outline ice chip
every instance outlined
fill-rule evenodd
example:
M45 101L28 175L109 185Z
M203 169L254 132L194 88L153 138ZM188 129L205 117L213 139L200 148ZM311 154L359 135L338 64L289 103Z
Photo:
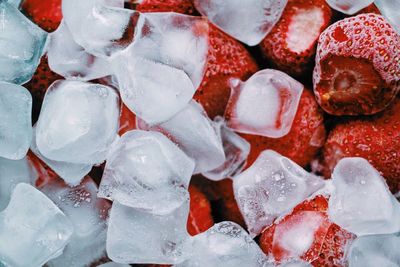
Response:
M399 17L398 12L400 9L400 1L396 0L375 0L374 3L378 8L381 13L391 24L397 31L399 34L400 32L400 15Z
M74 163L85 164L96 164L104 161L109 148L116 138L118 130L120 106L118 94L114 89L103 85L74 81L57 81L49 87L46 93L38 121L36 125L36 142L38 149L42 155L51 160Z
M0 211L4 210L8 204L13 190L17 184L22 183L31 183L35 180L36 176L35 172L30 166L25 156L22 160L9 160L4 158L0 158Z
M117 201L114 201L110 214L107 236L107 253L109 258L116 262L123 263L139 263L170 264L179 263L184 260L186 246L189 242L189 236L186 230L186 226L189 209L189 202L185 202L182 206L178 208L169 214L157 215L141 211L121 204Z
M70 239L70 241L64 250L63 254L47 263L48 267L75 267L88 266L105 255L106 230L107 232L106 221L110 205L106 200L97 198L97 185L90 177L86 177L79 186L70 187L60 180L53 180L43 185L40 190L48 196L64 213L71 220L74 230L74 232Z
M192 100L185 108L171 119L163 123L151 126L142 121L138 120L138 128L141 129L159 131L165 134L173 141L190 157L195 160L195 168L194 173L200 173L212 170L222 165L225 161L225 156L221 138L213 127L212 122L207 116L202 106Z
M192 246L192 255L184 262L180 264L174 265L174 267L186 267L209 266L217 266L236 267L240 266L253 267L267 267L267 258L256 243L241 226L240 226L235 223L226 221L216 224L205 232L197 235L193 237Z
M400 204L390 192L383 178L376 169L371 166L368 161L362 158L344 158L338 162L332 174L333 184L335 188L329 200L329 216L332 221L348 231L353 233L358 236L374 234L386 234L400 231Z
M318 190L323 187L324 183L320 178L306 171L289 159L271 150L265 150L259 156L252 166L234 178L233 185L236 200L247 225L249 232L254 236L260 233L264 228L272 223L276 218L286 214L294 207Z
M327 2L331 8L332 8L343 13L348 15L352 15L356 13L362 9L368 6L374 2L374 0L327 0Z
M397 234L375 235L371 235L359 237L353 242L349 250L348 257L349 267L396 267L400 266L400 255L398 249L400 246L400 237L398 232Z
M0 37L0 67L0 81L4 81L18 84L22 84L30 80L36 69L39 63L47 37L47 33L33 23L27 18L14 6L16 1L11 1L14 3L8 3L8 1L0 1Z
M190 158L165 136L157 132L133 130L124 134L115 146L108 157L98 193L99 197L115 200L122 204L145 211L157 214L166 214L171 212L190 199L187 188L194 169L194 162Z
M24 157L28 151L32 136L31 116L32 108L32 97L28 90L21 86L4 82L0 82L0 157L16 160Z
M49 66L52 71L66 78L78 79L86 81L91 80L109 75L111 72L109 64L106 59L96 57L86 52L83 47L82 47L75 42L69 30L64 21L63 20L56 31L50 34L47 50L47 54Z
M237 79L231 80L231 95L225 112L228 127L238 132L276 138L282 137L290 131L299 103L303 89L303 85L281 71L266 69L256 73L244 83Z
M287 3L287 0L249 0L245 1L241 0L195 0L194 3L198 11L209 19L214 24L222 30L236 39L250 46L254 46L261 42L264 38L271 30L280 17Z
M228 177L232 177L240 173L244 167L250 150L250 144L243 138L227 127L226 126L224 120L220 117L216 117L214 120L216 129L220 132L221 137L225 154L225 161L222 165L215 169L201 174L212 180L217 181Z
M130 47L113 58L113 68L117 78L123 102L140 118L151 124L161 123L168 120L180 111L188 104L202 80L206 64L208 49L208 24L204 18L194 17L173 13L150 13L143 14L145 22L142 27L141 34L135 37L135 41Z
M56 205L42 193L33 187L24 183L20 183L15 188L12 194L10 202L5 210L0 213L0 235L1 239L0 246L0 265L19 267L24 267L28 266L37 267L44 265L48 261L60 255L73 232L73 227L67 217L58 209Z

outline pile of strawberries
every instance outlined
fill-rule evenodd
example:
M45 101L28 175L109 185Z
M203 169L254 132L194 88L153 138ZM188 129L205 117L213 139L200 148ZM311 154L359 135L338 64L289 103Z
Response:
M252 145L246 166L251 165L263 150L272 149L291 159L303 167L329 179L336 162L345 157L362 157L368 160L385 178L393 193L400 191L400 101L396 95L400 88L400 37L372 5L349 18L331 9L324 0L289 0L281 18L258 47L247 47L210 24L210 44L207 67L204 78L194 97L204 108L210 117L223 116L230 94L229 79L234 78L245 80L260 69L273 68L283 71L302 82L305 86L291 130L282 138L270 138L261 136L241 134ZM312 246L300 257L315 266L345 266L344 255L346 247L355 236L329 221L327 214L327 198L318 196L300 204L288 215L278 222L266 228L257 240L263 251L278 261L286 260L287 254L279 246L280 235L274 235L277 230L290 229L292 223L308 223L302 220L303 212L315 212L322 218ZM199 175L192 178L190 189L191 201L187 227L190 234L195 235L208 229L215 222L229 220L245 225L234 198L231 180L227 179L219 182L213 182ZM25 0L22 7L24 13L45 30L54 31L62 19L61 0ZM143 12L175 12L199 16L191 0L143 0L139 5L133 0L125 6ZM45 91L59 76L49 69L46 58L43 58L32 80L26 85L34 97L34 121L36 120ZM123 105L120 121L120 134L135 128L135 116ZM300 36L295 36L290 29L295 22L304 30ZM90 175L95 179L101 177L101 167L96 167ZM294 41L298 46L289 45L288 39ZM310 16L296 16L299 11ZM31 155L30 159L38 163L38 159Z

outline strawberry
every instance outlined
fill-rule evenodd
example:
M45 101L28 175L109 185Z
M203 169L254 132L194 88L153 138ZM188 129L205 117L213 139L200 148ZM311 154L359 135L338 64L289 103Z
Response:
M121 113L120 116L120 120L119 135L122 136L125 132L130 131L136 129L136 118L135 114L126 107L125 104L122 103Z
M344 157L362 157L368 160L375 168L381 172L394 192L400 191L400 130L400 100L396 99L394 103L389 108L382 112L370 117L360 118L356 120L342 122L336 125L330 133L323 150L324 160L324 164L326 167L325 176L329 176L337 162Z
M43 56L37 69L32 78L25 86L31 93L33 97L33 101L32 120L34 124L37 121L40 111L43 99L46 92L49 86L55 81L59 79L63 79L63 77L51 71L48 65L47 58L46 56Z
M125 8L134 9L141 12L173 12L191 15L198 14L191 0L145 0L141 1L135 0L130 0L125 2Z
M39 187L47 183L52 180L58 179L59 176L48 166L40 159L33 153L30 151L28 151L27 158L31 166L35 169L37 176L37 178L35 182L35 186Z
M385 20L382 16L371 13L346 18L330 26L321 34L317 49L316 64L313 75L314 83L314 91L318 102L325 111L334 115L347 115L374 114L386 108L393 100L400 87L400 36Z
M313 62L319 35L330 23L332 16L332 12L328 4L323 0L289 0L280 19L272 30L260 44L263 53L268 60L274 67L287 73L296 76L303 74L313 66L310 66Z
M270 138L261 136L245 134L241 135L251 144L251 149L247 161L247 166L250 166L256 160L260 153L266 149L272 149L296 162L298 164L304 167L309 164L325 141L325 128L323 122L323 115L313 95L308 89L304 89L300 101L297 112L290 131L288 134L280 138Z
M190 200L190 209L187 224L187 229L189 234L193 236L203 232L212 227L214 223L213 218L211 214L211 207L209 202L205 195L194 185L189 186Z
M274 258L278 261L284 261L294 257L299 257L309 262L315 267L330 266L345 266L344 261L344 252L349 242L353 240L355 236L329 221L327 213L328 201L324 196L318 196L311 200L307 200L295 207L291 214L287 215L283 219L267 228L263 232L260 239L260 247L266 254Z
M51 32L57 29L62 19L61 0L23 0L21 7L22 12L30 18L34 22L44 30L48 32Z

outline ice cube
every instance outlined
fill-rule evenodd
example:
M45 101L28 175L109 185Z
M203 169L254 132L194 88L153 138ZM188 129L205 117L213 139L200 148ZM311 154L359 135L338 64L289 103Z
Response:
M141 211L121 204L114 200L110 214L107 236L107 253L109 258L116 262L123 263L139 263L170 264L179 263L184 260L186 247L189 242L189 236L186 230L186 226L189 209L189 202L185 202L182 206L178 208L169 214L161 215L157 215Z
M264 228L272 223L276 218L286 214L294 207L319 189L323 187L324 183L319 177L307 172L291 160L271 150L265 150L259 156L252 166L234 178L233 185L236 200L247 225L249 232L254 236L260 233Z
M107 231L106 220L110 204L106 200L97 198L97 185L90 177L86 177L79 186L70 187L60 180L54 180L43 185L40 190L48 196L64 213L71 221L73 225L74 232L62 255L46 264L50 267L75 267L88 266L93 262L98 260L105 255L106 229Z
M0 82L0 157L16 160L24 157L28 151L32 136L31 116L32 108L32 97L28 90L21 86L4 82ZM8 66L7 64L2 66Z
M348 15L352 15L356 13L374 2L374 0L327 0L327 2L331 8L332 8L343 13Z
M305 261L299 260L291 260L293 261L289 261L284 263L278 266L281 267L314 267L311 264Z
M59 81L52 84L47 91L43 103L39 118L36 127L36 142L39 152L47 158L52 160L83 164L95 164L104 161L109 148L116 138L118 130L120 106L118 94L114 89L103 85L74 81Z
M97 266L98 267L130 267L130 265L126 264L121 264L113 262L107 262L109 263L105 263Z
M15 7L15 3L9 3L6 1L0 1L0 37L0 67L0 81L4 81L13 83L22 84L30 80L36 69L39 63L47 37L47 33L33 23L27 18Z
M0 211L6 208L9 202L11 194L13 190L18 183L31 183L35 180L36 176L34 171L29 164L25 157L20 160L9 160L4 158L0 158Z
M69 30L64 21L63 20L56 31L50 34L47 50L48 63L52 71L66 78L73 78L86 81L91 80L109 75L111 71L107 60L105 59L96 57L86 52L83 47L82 47L75 42Z
M228 34L240 41L250 46L258 45L271 30L280 17L287 3L287 0L249 0L245 1L241 0L195 0L194 3L198 11L209 19L215 25Z
M195 168L194 173L200 173L212 170L222 165L225 161L225 156L221 138L213 127L212 122L207 116L202 106L194 101L192 101L185 108L171 119L166 122L151 126L140 120L139 120L137 125L139 129L159 131L165 134L173 141L190 157L195 160Z
M143 15L145 22L141 29L141 34L135 37L135 41L132 46L115 56L113 60L113 67L118 81L123 102L140 118L151 124L161 123L168 120L184 108L193 96L202 79L205 69L208 50L208 24L204 18L195 17L172 13L152 13Z
M217 181L228 177L232 177L240 173L244 167L246 163L247 157L250 151L250 144L243 138L230 129L226 126L224 120L220 117L216 117L214 120L215 124L215 128L220 132L226 158L224 163L220 166L214 170L202 173L202 175L212 180Z
M357 235L382 234L392 233L400 231L400 204L390 192L383 178L376 169L371 166L368 161L362 158L344 158L338 162L332 174L333 184L335 188L329 200L329 216L332 221L348 231Z
M192 246L192 255L184 262L180 264L174 265L174 267L185 267L208 266L217 266L236 267L240 266L253 267L268 267L267 258L256 243L242 227L232 222L227 221L216 224L205 232L193 237Z
M6 2L11 3L9 4L16 6L14 7L19 7L22 1L23 0L6 0Z
M24 183L20 183L15 188L12 194L11 199L6 209L0 213L0 235L1 239L0 246L0 265L19 267L24 267L28 266L37 267L41 266L49 260L59 256L63 250L73 232L73 227L67 217L58 209L56 205L42 193L33 187Z
M398 232L397 234L377 235L371 235L359 237L353 242L350 248L348 256L349 267L396 267L400 266L400 255L398 249L400 246L400 237Z
M400 32L400 17L398 16L398 12L400 9L400 1L396 0L375 0L374 4L376 5L381 13L391 24L397 31L399 34Z
M231 95L225 113L228 121L227 126L238 132L276 138L282 137L290 131L298 106L303 89L303 85L281 71L269 69L265 69L256 73L245 82L235 79L231 80Z
M145 211L157 214L166 214L171 212L185 202L189 200L188 185L194 169L194 162L190 158L165 136L158 132L142 131L134 130L124 134L109 154L100 186L98 196L101 197L116 200L122 204Z
M33 135L32 142L30 148L33 153L41 160L64 180L68 184L72 186L78 185L83 178L91 171L93 165L82 164L78 164L66 162L51 160L43 156L38 149L36 143L36 126L33 130Z

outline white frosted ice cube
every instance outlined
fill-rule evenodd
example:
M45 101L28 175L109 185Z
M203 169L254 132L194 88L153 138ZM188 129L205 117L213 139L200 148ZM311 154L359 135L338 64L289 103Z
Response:
M20 160L9 160L4 158L0 158L0 211L6 208L9 202L11 194L13 190L18 183L31 183L36 179L36 174L29 164L25 157Z
M33 23L27 18L15 7L15 3L9 3L6 1L0 1L0 37L0 67L0 81L5 81L20 84L22 84L30 80L36 69L39 63L47 37L47 33Z
M220 117L216 117L214 120L215 124L215 128L219 131L222 141L225 154L225 161L222 165L215 169L201 174L212 180L217 181L228 177L232 177L240 173L244 167L246 163L247 157L250 151L250 143L230 129L225 125L225 121Z
M390 192L383 178L376 169L371 166L368 161L362 158L344 158L337 163L332 175L333 184L335 188L329 200L329 216L332 221L348 231L352 232L358 236L373 234L383 234L392 233L400 231L400 204Z
M253 267L267 267L267 258L256 243L243 228L235 223L226 221L216 224L205 232L197 235L193 237L191 255L186 261L180 264L174 265L174 267L186 267L209 266L217 266L236 267L240 266Z
M36 143L40 153L47 158L52 160L83 164L95 164L104 161L109 148L116 138L118 130L120 106L118 94L114 89L103 85L74 81L56 81L49 88L46 93L38 121L36 125Z
M202 106L194 101L192 101L185 108L171 119L163 123L151 126L148 125L142 121L138 120L138 128L141 129L159 131L165 134L173 141L190 157L195 160L195 168L194 173L206 172L214 169L222 165L225 160L225 156L221 138L213 127L212 122L207 116Z
M259 156L252 166L234 178L233 185L236 200L247 225L249 232L254 236L260 233L264 228L272 223L276 218L285 214L319 189L323 187L324 183L319 177L307 172L291 160L271 150L265 150Z
M17 159L22 159L26 154L29 148L32 136L31 116L32 110L32 97L28 90L21 86L4 82L0 82L0 157L16 160Z
M348 15L352 15L356 13L362 9L368 6L374 2L374 0L327 0L327 2L331 8L332 8L343 13Z
M195 7L201 14L205 16L214 24L228 34L240 41L248 45L253 46L261 42L264 38L271 30L280 17L287 3L287 0L212 0L194 0Z
M303 89L303 85L281 71L269 69L265 69L256 73L245 82L235 79L231 80L231 95L225 112L228 127L238 132L276 138L286 135L290 130L295 117Z
M97 198L97 185L90 177L86 177L79 186L70 187L60 180L53 180L43 185L40 190L48 196L64 213L71 220L74 230L74 232L70 239L70 241L64 250L63 254L47 263L48 267L75 267L88 266L105 255L106 230L107 232L106 220L110 206L106 200Z
M185 250L189 240L189 236L187 232L186 227L189 209L189 202L185 202L182 206L178 208L169 214L161 215L157 215L140 211L121 204L117 201L114 201L110 214L107 236L107 253L109 258L116 262L123 263L142 263L165 264L172 264L182 262L186 255Z
M133 130L124 134L113 148L108 157L99 190L98 196L101 197L116 200L122 204L145 211L157 214L165 214L170 212L189 200L189 196L187 188L194 169L194 162L190 158L165 136L157 132Z
M0 235L1 239L0 246L0 265L2 262L5 266L24 267L28 266L37 267L41 266L49 260L59 256L63 250L73 232L73 227L67 217L58 209L56 205L42 193L33 187L24 183L20 183L15 188L12 194L9 204L5 210L0 213Z
M62 21L57 30L50 34L47 49L47 54L49 66L52 71L66 78L72 78L86 81L91 80L109 75L111 71L108 61L105 59L96 57L86 52L83 47L82 47L75 42L69 30L64 21Z
M400 1L396 0L375 0L374 3L378 8L381 13L391 24L397 31L399 34L400 32L400 15L399 17L398 12L400 9Z

